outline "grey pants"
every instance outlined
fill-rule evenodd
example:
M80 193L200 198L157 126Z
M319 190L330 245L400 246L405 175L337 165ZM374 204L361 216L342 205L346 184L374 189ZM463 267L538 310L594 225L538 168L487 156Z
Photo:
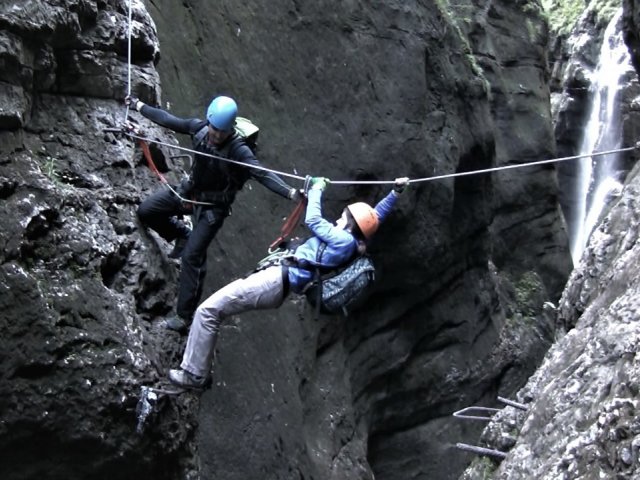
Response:
M220 289L204 301L197 309L190 330L186 347L181 365L182 369L199 376L205 376L209 374L215 345L220 325L226 317L251 310L278 308L284 301L284 289L281 266L273 266L261 271L256 272L245 278L237 280Z

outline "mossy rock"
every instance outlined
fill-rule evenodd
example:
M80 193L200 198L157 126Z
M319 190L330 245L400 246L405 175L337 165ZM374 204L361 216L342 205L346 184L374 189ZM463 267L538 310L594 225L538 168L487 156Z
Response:
M621 6L621 0L592 0L586 8L584 0L542 0L542 6L548 17L550 27L553 34L558 35L568 35L573 29L580 16L587 10L591 10L595 13L598 24L605 24L609 22L615 13Z

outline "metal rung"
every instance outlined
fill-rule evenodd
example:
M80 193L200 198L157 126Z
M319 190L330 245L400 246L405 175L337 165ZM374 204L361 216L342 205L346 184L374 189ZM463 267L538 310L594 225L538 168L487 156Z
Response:
M497 399L501 402L518 409L524 410L525 412L529 408L525 405L505 398L498 396Z
M476 406L469 406L453 413L454 417L466 419L479 420L488 421L492 419L492 415L503 409ZM529 408L525 405L499 396L496 398L501 402L509 406L526 411ZM473 412L489 412L491 413L483 416L476 414L477 415L469 414Z
M491 420L493 413L500 411L500 409L494 408L485 407L471 406L460 410L453 413L453 416L458 418L478 420L488 421ZM491 412L491 415L487 416L473 415L469 415L466 413L475 412Z
M485 448L466 444L464 443L457 443L456 447L463 450L468 451L482 455L494 456L503 459L507 457L507 453L498 450Z

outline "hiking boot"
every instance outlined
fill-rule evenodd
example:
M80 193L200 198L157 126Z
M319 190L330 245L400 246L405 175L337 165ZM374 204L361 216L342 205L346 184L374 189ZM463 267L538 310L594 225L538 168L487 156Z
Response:
M182 369L170 369L168 376L171 383L185 388L198 389L205 389L211 386L211 376L198 376Z
M163 323L164 328L178 332L182 334L187 333L188 329L187 321L176 315L170 317L166 319Z
M174 242L174 246L172 250L167 256L172 259L177 259L181 258L189 237L180 237L176 238Z

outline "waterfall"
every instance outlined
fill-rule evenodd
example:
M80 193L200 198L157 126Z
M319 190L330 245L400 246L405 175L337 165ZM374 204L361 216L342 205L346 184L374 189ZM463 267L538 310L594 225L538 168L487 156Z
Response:
M592 103L588 122L584 132L579 154L586 155L599 151L620 149L622 136L619 111L619 104L615 101L621 77L632 68L628 49L623 39L620 23L623 8L620 8L608 25L605 31L598 65L591 76L591 87ZM606 156L586 157L579 160L577 166L578 170L577 209L574 230L571 234L571 252L574 264L577 264L609 196L619 193L621 185L615 174L618 166L619 154L611 154Z

